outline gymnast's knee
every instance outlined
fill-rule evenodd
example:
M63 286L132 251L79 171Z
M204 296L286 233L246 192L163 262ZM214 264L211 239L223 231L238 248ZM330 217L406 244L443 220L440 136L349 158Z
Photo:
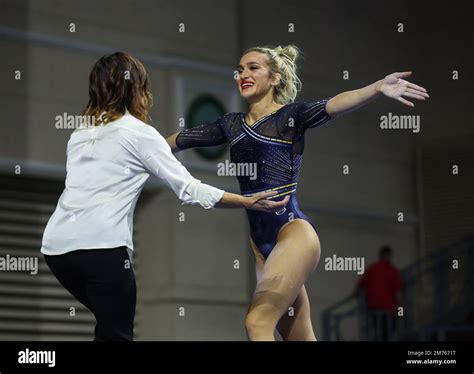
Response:
M266 332L271 332L275 330L278 320L275 308L270 305L261 306L259 307L250 308L245 321L245 327L248 335L250 336L261 333Z
M271 325L267 319L264 314L256 310L248 312L245 322L245 328L249 336L252 336L266 330L271 329Z

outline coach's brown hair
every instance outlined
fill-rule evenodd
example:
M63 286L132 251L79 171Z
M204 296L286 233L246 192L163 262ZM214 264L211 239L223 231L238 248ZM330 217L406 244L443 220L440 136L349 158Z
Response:
M112 54L103 56L95 64L89 76L89 101L83 113L84 116L93 117L96 124L106 124L117 119L126 113L127 109L132 115L146 123L150 122L149 110L152 104L153 100L152 94L149 90L149 82L148 75L144 66L139 60L123 52L117 52Z

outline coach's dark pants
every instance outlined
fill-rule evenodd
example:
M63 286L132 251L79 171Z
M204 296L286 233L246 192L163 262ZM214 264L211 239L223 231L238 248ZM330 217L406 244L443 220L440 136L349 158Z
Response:
M126 247L108 249L97 249L77 250L61 255L52 256L45 255L46 262L54 275L65 288L94 314L97 322L95 329L95 341L132 341L136 302L136 287L135 278Z

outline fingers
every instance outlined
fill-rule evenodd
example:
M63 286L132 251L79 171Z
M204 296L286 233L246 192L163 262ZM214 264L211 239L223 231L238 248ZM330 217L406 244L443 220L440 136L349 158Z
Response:
M410 88L407 88L406 91L417 95L423 96L425 98L429 98L429 94L426 92Z
M267 201L265 204L265 211L269 212L273 212L278 211L282 209L286 206L289 201L289 196L288 196L283 199L283 200L275 202L271 201Z
M287 195L283 200L279 201L273 201L269 200L265 202L268 207L275 207L280 209L286 206L289 201L290 197Z
M427 92L427 90L423 87L422 87L410 82L408 82L408 86L407 87L409 88L418 90L422 92Z
M260 192L252 196L258 200L266 199L270 197L274 196L278 193L275 191L269 191L265 192Z
M417 90L424 93L427 93L427 90L423 87L410 82L403 80L407 83L407 87L412 89ZM397 78L401 78L406 77L411 75L413 73L410 71L408 72L406 72L394 73Z
M402 94L402 95L406 97L414 98L420 100L426 100L426 97L421 95L420 94L407 91Z
M280 202L283 203L283 206L286 206L290 199L290 196L288 195Z
M409 101L404 99L404 98L400 96L400 97L397 98L399 101L408 106L413 107L414 107L414 104L413 103Z
M283 209L288 203L290 199L290 195L287 195L284 199L280 201L262 200L259 201L258 206L255 207L256 210L261 210L267 212L274 212Z
M413 73L410 71L406 72L399 72L395 73L395 75L397 78L401 78L410 76Z

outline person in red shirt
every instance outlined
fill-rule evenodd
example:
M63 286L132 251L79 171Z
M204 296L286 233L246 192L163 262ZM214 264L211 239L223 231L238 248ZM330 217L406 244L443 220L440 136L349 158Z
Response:
M375 340L389 340L395 329L397 308L401 305L401 294L402 284L400 272L391 262L393 253L391 246L385 245L380 248L379 253L379 260L368 267L360 279L356 288L356 292L364 290L368 312L369 332L369 336Z

